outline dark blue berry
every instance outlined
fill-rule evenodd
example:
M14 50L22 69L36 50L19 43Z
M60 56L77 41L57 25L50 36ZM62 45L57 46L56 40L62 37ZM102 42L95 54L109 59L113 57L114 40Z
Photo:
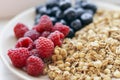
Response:
M77 9L82 7L78 5L75 5L74 8Z
M82 22L83 25L87 25L93 21L93 15L90 13L85 13L83 14L82 14L80 18Z
M59 4L60 9L63 11L71 7L71 3L68 1L61 1Z
M45 14L49 16L51 16L52 11L50 10L52 9L47 9L47 12Z
M59 20L64 18L64 16L62 12L61 11L57 11L56 14L56 18Z
M75 5L75 6L78 5L76 6L81 7L81 5L83 2L87 2L87 0L76 0Z
M37 19L40 19L41 15L39 14L38 13L35 17L35 21Z
M35 19L35 23L33 24L37 25L38 24L40 19Z
M70 29L70 31L68 35L66 36L69 38L70 38L74 37L75 33L73 29Z
M41 6L37 6L36 9L36 14L39 14L39 10L43 7Z
M70 8L64 11L64 19L69 22L74 21L72 20L76 19L76 14L75 9L71 8Z
M65 25L67 24L65 20L61 19L59 22Z
M58 4L57 0L49 0L46 4L46 5L48 9L51 8L58 6L60 5Z
M93 13L96 13L97 9L96 5L86 2L83 2L81 5L81 7L85 9L89 9L93 11Z
M34 22L35 25L38 24L41 16L42 15L38 14L35 16L35 24Z
M55 16L58 11L59 11L61 10L57 7L53 7L51 10L51 16Z
M39 14L43 15L47 14L47 9L44 5L44 7L41 7L39 10Z
M89 9L85 9L85 12L89 13L93 15L94 15L94 12L93 11Z
M78 19L74 20L71 24L71 28L75 30L73 31L77 31L82 28L82 25L80 20Z
M76 15L78 19L85 11L85 10L81 8L77 8L79 9L76 9Z
M50 17L50 18L54 25L57 21L57 19L55 17Z

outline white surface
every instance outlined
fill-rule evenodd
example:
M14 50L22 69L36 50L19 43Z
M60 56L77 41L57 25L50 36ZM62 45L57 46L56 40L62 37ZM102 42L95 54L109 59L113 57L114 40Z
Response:
M1 9L0 14L0 18L5 18L12 17L17 14L27 9L37 5L40 4L41 4L47 0L0 0L0 11Z
M6 64L6 65L10 70L14 71L14 73L21 75L30 79L32 79L32 77L27 75L23 72L20 70L14 68L9 61L9 60L6 54L7 49L12 48L14 45L16 40L15 39L13 36L13 34L12 29L16 22L17 23L19 21L24 23L28 25L32 25L33 21L32 22L34 14L33 15L32 10L29 10L27 13L23 14L12 21L12 23L10 22L6 27L4 30L3 34L4 34L2 38L0 40L3 42L1 43L0 43L2 46L1 45L0 49L4 49L2 50L4 51L0 50L1 51L3 52L0 52L1 55L4 60L4 64ZM19 78L11 73L12 72L8 70L1 62L0 60L0 66L1 64L0 69L0 80L23 80ZM99 2L99 5L102 5L103 8L116 9L116 10L119 9L120 9L119 7L118 9L118 7L113 5L113 6L108 4L104 5L100 4ZM42 78L38 78L39 80ZM0 35L2 35L1 32ZM5 34L8 33L10 34ZM8 45L9 43L9 47ZM11 37L13 38L10 38ZM19 74L20 73L22 74Z

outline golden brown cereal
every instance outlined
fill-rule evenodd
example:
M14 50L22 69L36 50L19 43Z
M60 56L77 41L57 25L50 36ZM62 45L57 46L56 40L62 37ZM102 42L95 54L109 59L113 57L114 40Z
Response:
M51 62L52 63L47 63L47 65L44 71L46 72L51 80L112 80L112 78L120 78L120 11L115 11L97 10L99 11L95 14L93 23L90 24L81 30L76 32L75 37L71 39L68 38L64 39L63 43L61 47L55 47L54 54L52 57Z

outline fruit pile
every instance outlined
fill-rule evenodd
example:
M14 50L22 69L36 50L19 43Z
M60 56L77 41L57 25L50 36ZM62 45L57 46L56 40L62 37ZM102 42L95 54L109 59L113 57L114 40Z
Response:
M54 51L54 48L57 46L61 46L64 39L66 37L72 38L74 36L75 32L87 25L93 21L93 16L95 13L97 9L96 6L84 0L84 1L82 0L76 1L74 8L69 0L49 0L46 4L45 6L39 6L36 8L36 12L35 25L31 30L25 25L21 23L18 23L14 28L14 33L16 37L18 40L16 44L14 49L12 49L8 50L8 55L11 60L12 64L16 67L24 70L29 74L33 76L38 76L43 74L43 72L45 65L45 61L43 60L50 59Z
M68 25L70 28L70 32L68 36L66 36L70 38L74 37L75 32L79 30L93 21L93 16L96 12L97 8L94 4L90 3L86 0L76 0L75 4L72 4L75 6L72 6L71 0L48 0L48 1L44 6L40 6L36 7L36 11L35 24L36 25L38 24L39 20L42 15L46 15L50 16L51 19L54 25L57 22L59 22L63 24Z
M44 59L48 59L52 56L55 46L61 46L62 44L63 39L68 35L70 30L68 26L64 25L61 23L56 23L54 26L49 16L45 15L42 15L40 19L38 24L35 26L30 30L29 30L27 26L21 23L18 23L14 28L14 33L16 37L18 40L16 44L14 49L12 49L8 50L8 55L12 62L12 64L16 67L24 70L29 74L33 76L37 76L41 74L43 74L44 66L45 68Z

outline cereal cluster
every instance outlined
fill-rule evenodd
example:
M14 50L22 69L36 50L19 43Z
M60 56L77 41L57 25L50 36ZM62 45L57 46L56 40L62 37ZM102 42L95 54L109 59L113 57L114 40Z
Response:
M46 69L45 67L44 72L48 74L51 80L112 80L112 78L120 78L120 12L102 10L98 10L94 17L94 22L87 26L81 30L77 32L76 31L75 37L71 38L73 39L66 38L63 42L62 46L60 47L56 47L54 51L54 56L53 54L51 62L47 64Z

